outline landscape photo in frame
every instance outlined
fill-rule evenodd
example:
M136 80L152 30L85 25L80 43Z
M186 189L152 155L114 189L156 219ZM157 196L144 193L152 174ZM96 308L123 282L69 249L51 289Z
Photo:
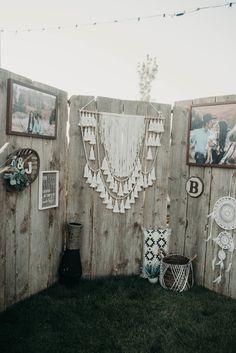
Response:
M55 139L57 131L57 96L49 92L36 88L31 85L25 84L15 80L9 79L8 84L7 111L7 119L6 130L7 134L27 136L41 138Z

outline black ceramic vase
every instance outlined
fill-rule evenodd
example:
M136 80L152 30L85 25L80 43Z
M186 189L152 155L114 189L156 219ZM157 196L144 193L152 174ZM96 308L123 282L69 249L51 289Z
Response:
M82 275L82 267L79 247L80 233L82 228L82 224L78 223L74 223L70 222L72 223L68 223L68 231L67 246L60 263L59 269L59 273L60 281L64 283L69 285L78 284L80 279Z

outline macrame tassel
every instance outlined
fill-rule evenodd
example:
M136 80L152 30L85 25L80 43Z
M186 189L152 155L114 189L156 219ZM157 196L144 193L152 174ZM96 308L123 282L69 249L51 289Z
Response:
M112 182L113 178L111 175L110 171L107 177L106 182L108 183Z
M154 182L156 180L155 169L155 168L154 166L151 172L151 178Z
M160 133L164 132L164 128L162 120L160 120L159 125L159 131Z
M140 185L140 179L138 179L137 182L136 187L138 192L142 191L142 189Z
M120 213L119 206L118 207L118 202L119 201L115 200L114 208L113 209L113 213Z
M110 174L110 170L109 169L105 169L103 173L105 175L109 175Z
M112 191L114 187L114 178L112 178L112 179L109 186L109 187Z
M97 176L97 180L96 181L97 185L103 184L102 183L101 175L100 171L98 171Z
M101 188L100 198L104 198L106 196L105 189L104 185L102 183Z
M106 191L104 186L103 189L100 195L100 198L103 199L106 197Z
M98 186L97 185L96 179L97 181L96 173L94 173L92 180L92 184L91 182L90 187L94 188Z
M153 160L152 152L150 147L149 146L146 159L149 160Z
M93 146L91 146L90 151L89 161L90 160L95 160L94 150Z
M98 185L96 191L100 193L101 192L103 192L104 188L104 186L102 182L99 184Z
M134 204L135 202L134 194L132 191L130 199L130 204Z
M106 208L107 209L113 209L112 198L110 197L108 198L108 202Z
M113 189L112 189L114 193L117 193L118 191L118 184L116 180L114 183L114 185Z
M118 196L124 196L123 190L122 187L122 183L120 183L119 186Z
M124 184L123 191L124 194L127 194L128 192L128 185L127 180Z
M129 192L133 190L132 180L130 178L128 181L128 190Z
M103 204L108 204L109 200L108 198L108 194L109 193L105 192L105 197L103 201Z
M90 116L91 122L91 126L95 128L97 123L95 118L95 114L93 113L91 113L91 118Z
M90 136L90 143L89 141L90 145L96 145L96 140L95 135L92 131L92 134Z
M88 141L90 142L92 135L92 130L89 126L88 131Z
M124 207L126 209L131 209L129 197L127 197Z
M151 173L149 173L148 176L148 186L152 186L153 184L151 176Z
M146 188L148 187L147 176L148 175L144 175L143 178L143 187Z
M157 134L156 137L155 142L155 146L160 147L161 145L159 134Z
M153 138L151 134L149 134L149 137L147 142L147 146L152 146L153 144Z
M136 179L134 174L132 174L131 179L132 184L135 184L136 183Z
M103 170L108 170L109 169L108 164L106 158L107 157L104 157L101 168Z
M154 130L154 124L155 120L150 120L148 131L150 132Z
M136 166L139 172L141 169L141 163L139 158L138 157Z
M88 175L86 183L91 184L92 182L92 173L90 169L88 171Z
M139 177L139 171L136 165L133 175L134 173L135 178Z
M139 183L140 187L143 187L144 185L144 178L142 173L141 172L139 179Z
M124 200L121 200L120 205L120 213L123 214L125 213L124 204Z
M87 162L84 168L84 175L82 175L86 178L88 178L88 176L89 168Z
M155 122L154 120L153 128L153 132L157 132L155 133L159 132L158 128L159 128L157 119Z
M86 128L85 127L84 132L83 138L85 142L89 141L90 139L88 131L88 128Z
M84 125L84 116L82 111L80 111L80 117L79 126L83 127Z
M134 198L138 198L138 194L137 185L136 185L133 192Z

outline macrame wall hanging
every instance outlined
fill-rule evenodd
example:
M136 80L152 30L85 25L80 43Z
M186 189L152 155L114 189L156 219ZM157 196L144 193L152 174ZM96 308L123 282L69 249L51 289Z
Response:
M98 192L106 208L110 210L114 213L124 214L134 204L139 192L153 185L156 180L155 167L158 151L161 145L161 135L164 131L164 118L161 112L157 112L157 117L150 117L88 111L83 108L80 112L80 125L86 161L84 169L84 176L89 186Z
M231 271L233 252L235 248L234 244L233 237L230 231L236 228L236 199L229 195L221 198L217 200L213 208L212 213L208 216L211 219L210 224L210 230L209 235L206 241L212 239L214 243L218 246L217 255L213 257L212 264L212 268L213 272L218 266L219 270L219 274L213 281L213 283L220 283L222 279L223 271L227 272ZM217 224L217 225L223 229L216 237L212 238L212 230L214 220ZM230 256L229 262L227 268L225 268L225 263L227 259L227 251ZM231 188L231 181L230 183L230 190Z
M144 270L147 264L148 265L159 265L162 258L164 256L168 253L169 249L169 240L171 232L172 231L168 228L159 228L155 229L143 229L144 235L143 268Z

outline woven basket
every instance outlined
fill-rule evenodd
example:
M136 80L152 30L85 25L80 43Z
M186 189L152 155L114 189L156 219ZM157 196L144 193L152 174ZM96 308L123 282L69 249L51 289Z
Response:
M181 255L169 255L162 258L160 265L160 283L163 288L173 290L171 291L181 292L189 289L193 286L194 280L193 274L192 259L190 259Z

